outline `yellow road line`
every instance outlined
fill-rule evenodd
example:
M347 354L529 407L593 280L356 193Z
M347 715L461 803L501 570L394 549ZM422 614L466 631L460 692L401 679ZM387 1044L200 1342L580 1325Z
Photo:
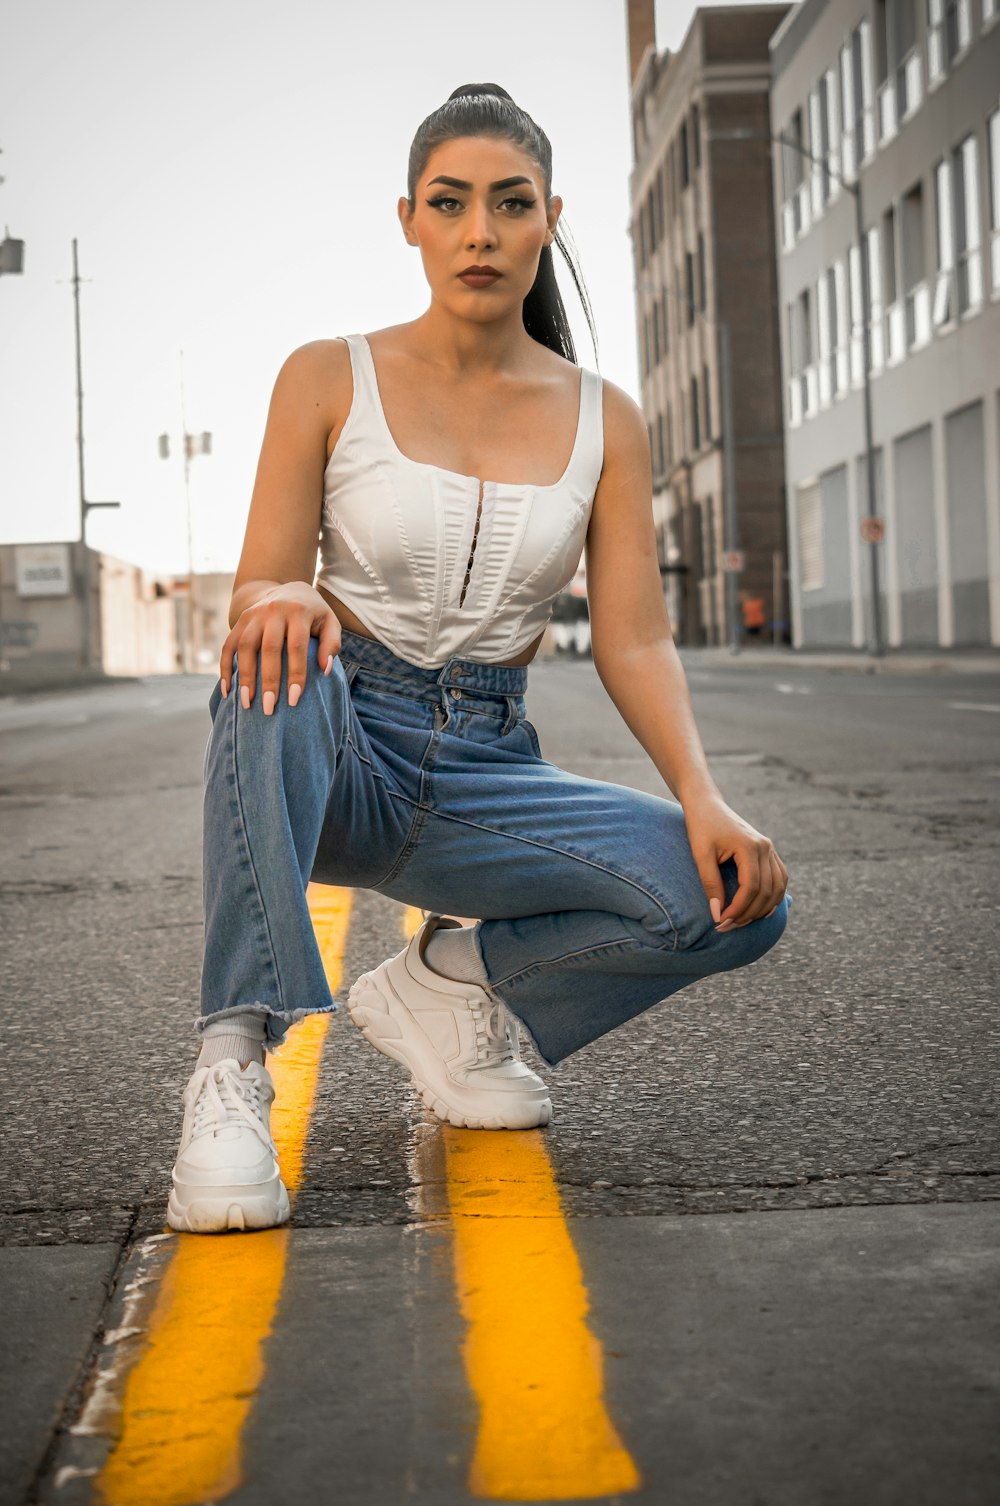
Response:
M241 1433L264 1374L262 1347L271 1331L284 1277L291 1228L217 1235L176 1234L176 1250L161 1282L149 1324L147 1343L125 1382L119 1439L95 1482L97 1500L109 1506L189 1506L226 1496L243 1482ZM276 1090L271 1121L283 1177L293 1204L301 1181L306 1140L329 1014L304 1017L291 1028L280 1051L267 1059ZM309 884L306 896L331 991L338 991L353 891Z
M480 1498L552 1501L598 1497L639 1490L642 1478L603 1404L603 1347L587 1326L588 1296L541 1131L467 1130L443 1125L446 1179L454 1238L455 1282L467 1332L463 1350L467 1376L479 1407L479 1426L468 1482L470 1493ZM422 912L410 910L404 921L408 936L422 923Z

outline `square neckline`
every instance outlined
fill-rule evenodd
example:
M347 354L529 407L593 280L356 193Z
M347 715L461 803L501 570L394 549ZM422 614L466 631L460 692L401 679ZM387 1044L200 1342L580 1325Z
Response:
M564 486L574 466L581 446L584 424L586 368L580 366L579 410L572 451L563 473L555 482L543 485L530 482L517 483L492 480L450 470L431 463L416 460L404 454L398 447L390 429L384 410L372 351L366 335L358 331L356 338L360 340L368 364L379 421L395 456L405 464L424 470L429 470L456 479L475 482L477 489L477 500L481 489L485 497L485 488L490 486L517 491L550 492Z

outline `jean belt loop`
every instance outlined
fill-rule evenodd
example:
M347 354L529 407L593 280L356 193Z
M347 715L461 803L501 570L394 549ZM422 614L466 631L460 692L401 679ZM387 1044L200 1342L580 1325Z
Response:
M354 680L360 668L360 662L354 661L348 661L344 666L348 685L349 687L353 685Z
M508 714L504 721L501 731L501 736L507 735L513 728L516 724L519 718L516 694L504 693L504 697L508 708Z

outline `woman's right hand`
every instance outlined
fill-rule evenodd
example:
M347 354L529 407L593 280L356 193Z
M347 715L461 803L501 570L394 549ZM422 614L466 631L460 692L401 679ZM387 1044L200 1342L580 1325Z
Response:
M220 678L223 697L228 694L234 654L237 661L243 707L248 709L257 688L257 660L260 653L262 702L265 715L271 715L280 689L283 647L287 639L288 663L287 681L289 706L295 706L306 683L309 637L318 637L318 661L327 676L332 672L334 656L341 647L341 625L335 613L322 596L304 580L275 584L241 612L223 644L220 659Z

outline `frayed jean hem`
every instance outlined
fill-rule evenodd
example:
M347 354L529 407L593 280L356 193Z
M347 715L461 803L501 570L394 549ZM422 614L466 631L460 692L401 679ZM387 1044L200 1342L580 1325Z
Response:
M339 1003L313 1007L303 1007L291 1010L282 1010L266 1004L256 1002L251 1004L228 1006L197 1017L193 1023L193 1028L197 1034L201 1034L210 1022L232 1016L250 1014L262 1016L265 1022L264 1046L267 1051L272 1054L280 1048L291 1026L310 1015L331 1013L343 1008Z

